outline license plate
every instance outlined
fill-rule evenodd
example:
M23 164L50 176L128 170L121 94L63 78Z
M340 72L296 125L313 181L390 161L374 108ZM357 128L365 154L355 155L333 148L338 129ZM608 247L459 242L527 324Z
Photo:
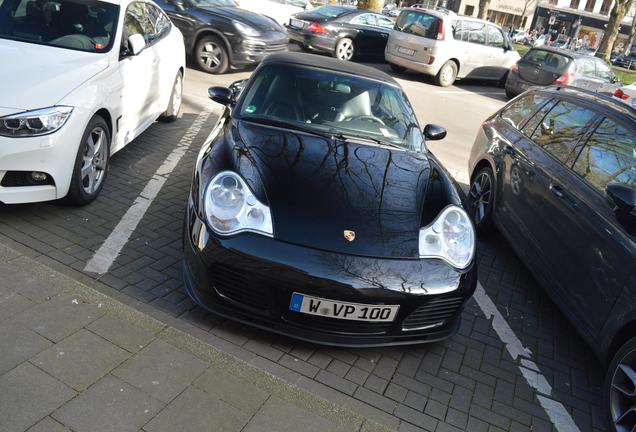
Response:
M410 56L414 56L415 54L415 50L408 48L400 46L398 46L398 49L397 49L399 53L404 54Z
M290 310L296 312L332 318L347 320L375 322L394 322L400 305L375 305L344 302L315 297L298 293L293 293L290 305Z
M303 28L304 26L304 22L300 20L296 19L290 19L290 26L296 28Z

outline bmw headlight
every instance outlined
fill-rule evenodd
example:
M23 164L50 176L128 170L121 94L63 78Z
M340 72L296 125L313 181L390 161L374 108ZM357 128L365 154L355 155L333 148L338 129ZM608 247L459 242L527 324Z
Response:
M421 258L440 258L459 269L464 269L472 262L475 253L476 241L475 230L468 214L458 206L450 205L445 208L430 225L421 229L419 235L419 254Z
M233 21L233 24L237 31L247 36L256 37L261 36L261 34L258 30L253 27L238 21Z
M73 108L64 106L57 106L6 116L0 118L0 135L8 137L28 137L46 135L54 132L63 126L72 112Z
M242 178L236 173L229 171L223 171L215 176L209 183L205 193L204 208L209 225L216 232L222 235L229 235L247 231L261 234L272 237L273 232L270 208L259 201Z

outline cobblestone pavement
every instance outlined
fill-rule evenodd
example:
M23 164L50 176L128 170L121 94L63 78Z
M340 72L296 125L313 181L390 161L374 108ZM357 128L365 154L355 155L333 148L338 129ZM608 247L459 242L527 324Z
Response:
M346 405L400 431L543 431L556 430L500 339L474 300L469 302L458 334L446 342L428 346L372 349L342 349L324 348L269 334L213 317L194 305L186 295L181 280L181 224L196 154L215 120L213 115L172 174L108 273L98 278L82 272L87 262L109 234L195 118L196 114L186 114L179 122L169 125L157 124L113 158L110 173L101 196L96 202L84 208L70 208L58 203L11 206L0 206L0 240L46 264L105 292L124 295L138 308L166 319L193 324L198 328L197 335L223 350L262 369L335 402ZM485 290L521 342L532 353L531 357L552 388L552 397L564 405L581 431L606 431L601 405L602 370L583 342L503 240L496 237L479 245L479 279Z
M296 431L300 423L306 432L385 431L353 413L323 402L309 394L201 344L188 342L188 337L152 318L83 286L26 257L0 246L0 347L0 431L83 432L111 431L116 432L161 432L214 430L221 432Z

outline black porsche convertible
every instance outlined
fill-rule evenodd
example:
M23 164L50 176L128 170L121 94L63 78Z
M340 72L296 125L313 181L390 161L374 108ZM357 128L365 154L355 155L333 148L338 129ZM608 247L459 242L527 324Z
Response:
M405 93L391 77L375 69L310 54L271 54L256 70L248 81L235 83L230 88L210 87L209 96L226 107L198 158L187 208L184 235L184 280L189 294L197 303L218 315L296 338L328 345L367 346L431 342L449 337L457 327L463 305L476 288L475 231L460 189L432 154L427 151L425 141L445 138L446 130L433 124L421 129Z

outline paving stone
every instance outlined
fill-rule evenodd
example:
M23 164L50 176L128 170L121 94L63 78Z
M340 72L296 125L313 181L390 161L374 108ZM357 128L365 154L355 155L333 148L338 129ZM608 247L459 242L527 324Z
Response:
M222 370L212 367L207 370L198 378L192 384L198 388L249 414L255 413L269 397L268 393L255 387L254 385L248 382L229 374Z
M15 325L1 325L0 330L0 375L15 367L53 344L49 341L31 330Z
M388 381L373 374L367 378L367 379L364 385L367 388L380 394L383 394L388 384Z
M177 431L192 432L211 430L215 432L237 432L243 430L252 414L248 414L224 402L217 397L191 386L162 410L160 414L150 421L143 429L148 432L173 432Z
M262 432L266 431L287 432L296 432L301 428L303 432L343 432L348 430L344 427L299 408L292 404L275 397L271 397L265 404L261 410L253 417L245 428L243 432Z
M0 322L13 316L31 307L36 304L36 303L24 296L23 296L16 292L5 295L0 295Z
M105 375L129 357L129 353L98 336L86 330L81 330L37 355L31 362L66 384L78 391L82 391Z
M440 420L444 420L447 410L447 406L433 399L429 399L424 410L425 413Z
M102 316L105 312L94 305L81 302L68 295L63 294L50 300L39 304L15 316L12 320L16 325L27 327L50 340L58 342L67 337L91 322Z
M53 417L60 422L68 426L75 432L136 432L160 411L164 404L114 376L107 375L88 389L53 413Z
M23 431L33 425L45 416L75 396L76 392L27 362L0 376L0 393L2 401L0 405L0 431L5 432Z
M423 411L426 405L428 398L418 393L409 390L404 401L404 404L414 409L419 411Z
M111 373L116 376L142 390L158 400L168 402L180 393L195 379L204 372L208 365L191 355L179 350L163 341L155 340Z
M366 380L368 379L369 373L359 368L354 366L349 369L345 376L346 380L352 381L359 385L363 385Z
M354 395L354 397L375 407L377 407L387 412L391 413L396 407L397 403L393 400L379 394L368 389L364 387L358 387Z
M398 405L394 412L394 415L401 419L405 421L419 426L427 430L434 431L437 426L438 421L434 418L428 415L421 412L408 407L404 405Z
M70 430L63 425L56 421L50 417L45 417L45 418L32 427L26 432L70 432Z
M151 333L142 329L114 316L109 314L91 323L87 328L93 332L106 339L118 346L130 352L135 353L147 345L154 337Z

